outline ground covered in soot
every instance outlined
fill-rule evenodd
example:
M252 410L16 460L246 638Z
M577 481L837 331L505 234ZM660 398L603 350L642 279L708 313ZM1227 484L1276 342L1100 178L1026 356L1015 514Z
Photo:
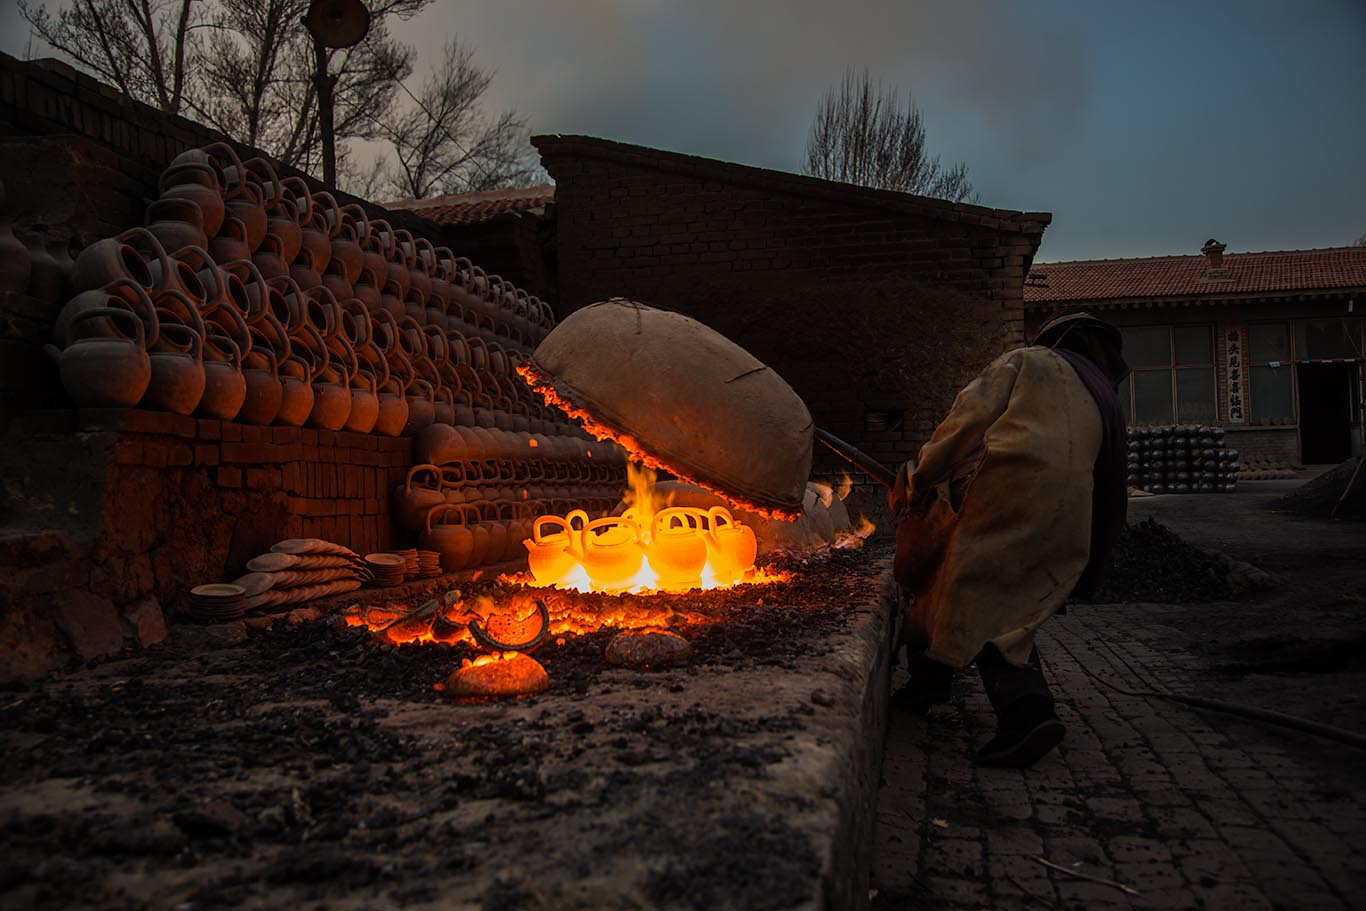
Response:
M0 736L0 902L7 908L595 908L786 908L818 896L840 750L857 693L849 663L863 654L860 631L873 613L890 555L888 543L781 564L796 575L786 583L674 597L681 617L709 617L678 624L695 649L688 666L637 672L611 666L602 656L612 631L552 639L536 654L550 674L550 688L538 697L459 705L433 689L473 650L464 645L392 646L363 631L323 621L253 632L245 642L208 647L203 636L176 636L164 647L0 694L4 721Z

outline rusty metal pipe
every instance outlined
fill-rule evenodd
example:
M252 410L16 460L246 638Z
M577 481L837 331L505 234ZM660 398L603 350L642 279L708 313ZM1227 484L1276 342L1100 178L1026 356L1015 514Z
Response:
M831 450L889 489L894 486L896 478L895 472L857 448L830 433L819 428L815 428L815 436Z

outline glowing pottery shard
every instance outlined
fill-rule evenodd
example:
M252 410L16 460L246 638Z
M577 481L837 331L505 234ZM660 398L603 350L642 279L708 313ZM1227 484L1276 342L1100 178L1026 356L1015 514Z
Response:
M548 674L540 663L524 654L514 652L482 656L453 672L445 683L445 694L455 698L482 697L505 697L535 694L545 690L549 682Z
M614 298L579 310L567 317L540 343L529 364L519 367L519 373L550 402L583 419L590 432L613 439L645 465L662 468L715 492L732 503L775 517L794 518L800 514L812 457L813 422L803 402L781 377L730 340L689 317Z

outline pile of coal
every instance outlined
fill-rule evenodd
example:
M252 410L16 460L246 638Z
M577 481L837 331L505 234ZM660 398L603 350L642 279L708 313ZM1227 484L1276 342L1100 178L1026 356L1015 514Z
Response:
M1239 451L1224 447L1224 432L1222 428L1203 425L1132 426L1128 431L1128 485L1154 494L1231 492L1235 490L1239 474Z
M1200 603L1227 599L1238 590L1229 580L1230 564L1225 558L1205 552L1187 542L1165 526L1150 518L1126 526L1111 553L1110 565L1096 590L1084 599L1089 603L1150 602L1172 604Z

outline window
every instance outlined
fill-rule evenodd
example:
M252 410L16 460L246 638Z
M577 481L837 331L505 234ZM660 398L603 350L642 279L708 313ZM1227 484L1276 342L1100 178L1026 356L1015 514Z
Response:
M1208 325L1125 328L1121 330L1124 343L1124 356L1134 371L1119 390L1126 418L1135 424L1193 423L1217 420L1212 328Z
M1350 319L1337 319L1297 320L1295 324L1295 341L1298 360L1354 359L1361 356L1361 320Z
M1248 324L1248 348L1250 417L1255 422L1287 422L1295 419L1293 367L1291 357L1289 325L1285 323Z

